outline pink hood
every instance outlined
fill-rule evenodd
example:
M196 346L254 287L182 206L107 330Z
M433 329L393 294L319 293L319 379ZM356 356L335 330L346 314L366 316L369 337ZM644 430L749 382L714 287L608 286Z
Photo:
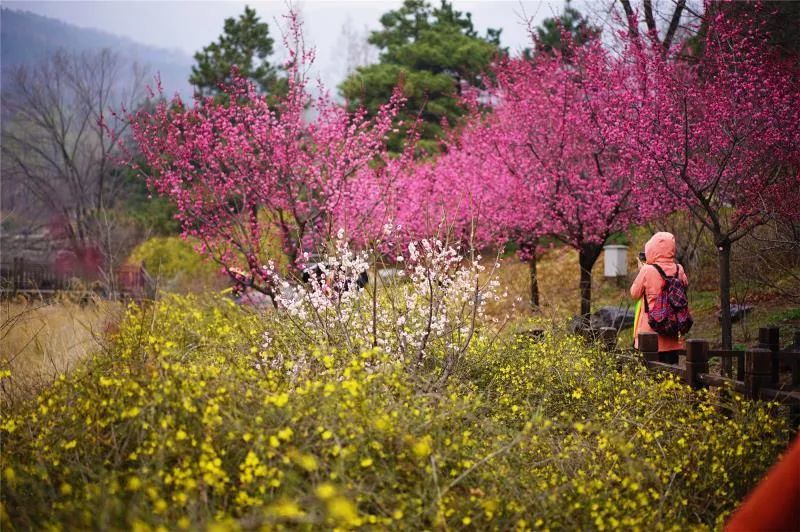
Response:
M659 263L660 266L663 263L674 263L676 255L676 244L674 235L668 232L659 232L654 234L645 246L645 256L648 264Z

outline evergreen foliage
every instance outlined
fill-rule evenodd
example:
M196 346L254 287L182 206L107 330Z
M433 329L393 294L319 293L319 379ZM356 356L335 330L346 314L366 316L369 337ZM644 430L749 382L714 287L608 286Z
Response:
M273 52L274 40L270 37L268 24L260 20L254 9L247 6L238 20L232 17L225 19L224 31L217 42L213 42L195 54L196 65L192 67L192 73L189 80L203 95L219 95L219 85L231 83L231 67L236 66L241 77L251 80L262 92L269 93L281 92L285 83L278 78L277 69L266 60Z
M601 32L601 28L591 25L587 18L569 4L571 0L567 0L563 11L560 16L545 19L536 30L535 44L537 53L553 53L554 49L563 52L565 47L562 37L562 32L571 35L571 44L580 45L599 36Z
M368 41L382 50L379 63L359 68L340 85L341 92L353 108L363 105L372 115L389 99L394 88L400 83L409 102L399 119L406 125L390 138L390 148L399 152L406 129L418 116L421 120L421 147L427 151L436 151L443 132L443 122L452 126L463 113L458 101L463 87L467 85L482 86L483 76L499 51L500 30L488 29L485 36L480 36L476 31L470 14L454 10L452 4L443 0L438 8L422 0L406 0L400 8L386 13L381 18L382 29L372 33Z

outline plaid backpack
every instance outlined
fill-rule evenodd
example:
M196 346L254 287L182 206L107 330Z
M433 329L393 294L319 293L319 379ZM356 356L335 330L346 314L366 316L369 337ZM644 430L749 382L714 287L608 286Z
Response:
M648 323L654 332L666 336L675 337L685 335L693 325L693 320L689 311L686 288L678 277L679 267L676 271L674 276L667 276L660 266L653 264L665 282L652 308L648 308L647 297L644 297L645 311L648 315Z

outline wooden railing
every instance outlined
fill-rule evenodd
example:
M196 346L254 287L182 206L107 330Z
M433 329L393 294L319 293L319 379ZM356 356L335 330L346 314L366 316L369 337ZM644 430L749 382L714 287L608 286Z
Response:
M20 294L38 297L46 297L58 293L68 293L79 292L87 295L96 294L103 297L140 297L150 289L151 280L144 268L137 266L123 266L117 269L111 283L101 283L96 279L81 279L77 276L57 272L51 265L14 258L11 262L0 266L0 295L13 296ZM76 285L75 278L80 281Z
M744 350L728 350L710 349L708 341L700 339L687 339L685 349L678 353L685 355L685 363L683 367L659 361L658 344L658 335L654 333L639 333L638 338L638 348L648 368L656 370L667 371L677 376L693 389L698 389L710 386L728 386L749 399L760 399L780 402L790 407L790 414L793 424L800 424L800 352L796 346L800 345L800 332L795 333L793 350L781 349L779 331L778 327L764 327L759 330L759 343L754 347ZM709 359L713 357L736 359L736 377L730 377L709 373ZM792 373L781 385L781 369L787 365Z
M654 333L639 333L638 338L638 351L617 348L618 330L609 326L598 330L584 331L584 336L591 341L600 341L609 353L617 355L617 366L620 371L628 359L642 361L651 370L668 372L676 376L693 389L697 390L709 387L726 387L753 400L761 399L780 403L789 407L790 422L800 430L800 331L795 332L792 349L782 349L778 327L759 328L759 343L754 347L743 350L711 349L708 340L696 339L685 340L686 348L677 352L685 357L683 366L660 362L658 350L658 335ZM713 357L736 359L736 377L728 377L710 372L709 361ZM540 342L546 333L543 329L532 329L516 334L533 342ZM791 375L783 375L781 370L788 365ZM781 384L782 375L786 382Z

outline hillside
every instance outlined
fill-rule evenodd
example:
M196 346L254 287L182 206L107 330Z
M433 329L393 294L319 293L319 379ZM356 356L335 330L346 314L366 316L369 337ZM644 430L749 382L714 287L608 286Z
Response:
M70 51L81 52L109 48L117 52L128 61L134 61L146 67L150 74L160 73L163 84L170 92L179 91L184 98L192 95L192 89L188 82L192 61L190 56L180 51L162 49L145 45L124 37L94 29L78 27L61 21L27 12L3 8L0 14L0 65L2 65L3 89L6 90L10 70L22 64L32 64L63 48Z

